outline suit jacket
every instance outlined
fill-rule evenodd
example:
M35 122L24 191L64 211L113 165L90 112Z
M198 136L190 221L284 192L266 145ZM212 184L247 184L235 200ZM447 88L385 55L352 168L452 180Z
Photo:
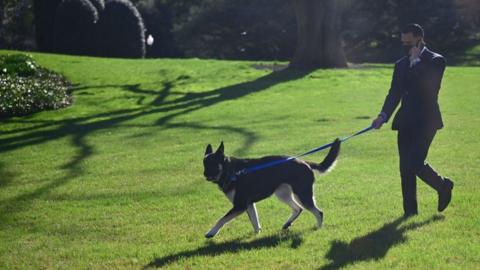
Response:
M438 102L438 96L446 64L444 57L425 48L420 57L421 61L412 67L410 67L410 62L407 55L396 62L390 89L388 95L386 96L382 110L386 115L388 121L401 100L401 106L394 118L392 125L392 129L396 130L405 129L417 129L421 128L440 129L443 127L443 123Z

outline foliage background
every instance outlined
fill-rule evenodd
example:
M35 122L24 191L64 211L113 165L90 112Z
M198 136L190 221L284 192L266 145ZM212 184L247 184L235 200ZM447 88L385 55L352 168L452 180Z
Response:
M296 27L292 1L282 0L245 0L241 1L227 0L133 0L145 20L147 34L152 34L155 39L154 45L147 48L147 57L194 57L228 59L254 59L287 60L292 57L296 43ZM402 25L411 22L423 24L427 34L426 38L430 47L452 57L460 55L480 42L480 2L473 0L367 0L363 1L339 0L341 6L342 36L344 48L350 61L355 62L373 61L378 62L392 61L397 58L399 53L398 34ZM35 50L32 4L31 0L6 0L1 3L0 48Z

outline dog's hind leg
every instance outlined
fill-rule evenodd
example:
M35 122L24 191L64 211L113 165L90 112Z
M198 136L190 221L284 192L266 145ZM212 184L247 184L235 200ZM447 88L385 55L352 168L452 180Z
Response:
M310 186L303 189L295 194L304 208L311 212L315 217L317 221L316 228L320 228L322 226L323 220L323 213L316 205L315 200L313 196L313 186Z
M282 227L282 229L286 230L290 227L294 220L296 220L301 213L302 211L302 207L297 203L293 197L293 194L292 189L289 185L285 184L281 185L275 192L275 194L279 199L280 200L288 205L289 205L292 210L292 214Z
M249 205L247 209L247 213L248 215L255 232L255 233L259 233L261 229L259 222L257 211L255 203L253 203Z
M234 205L234 206L230 211L215 224L205 236L207 238L209 238L214 237L223 226L234 218L243 213L247 208L247 206L242 206Z

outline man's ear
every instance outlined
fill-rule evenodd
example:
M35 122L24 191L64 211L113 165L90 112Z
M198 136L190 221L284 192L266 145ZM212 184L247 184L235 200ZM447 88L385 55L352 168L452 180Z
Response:
M223 156L224 152L224 145L223 140L220 145L216 151L216 154L222 154Z
M213 152L211 144L208 144L207 148L206 146L205 156L212 153Z

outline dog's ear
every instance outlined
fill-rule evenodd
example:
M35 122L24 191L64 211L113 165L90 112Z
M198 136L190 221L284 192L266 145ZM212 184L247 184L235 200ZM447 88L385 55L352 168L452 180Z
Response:
M213 152L211 144L208 144L207 148L206 146L205 156L212 153Z
M216 151L216 154L220 154L223 155L224 153L224 145L223 140L220 145Z

